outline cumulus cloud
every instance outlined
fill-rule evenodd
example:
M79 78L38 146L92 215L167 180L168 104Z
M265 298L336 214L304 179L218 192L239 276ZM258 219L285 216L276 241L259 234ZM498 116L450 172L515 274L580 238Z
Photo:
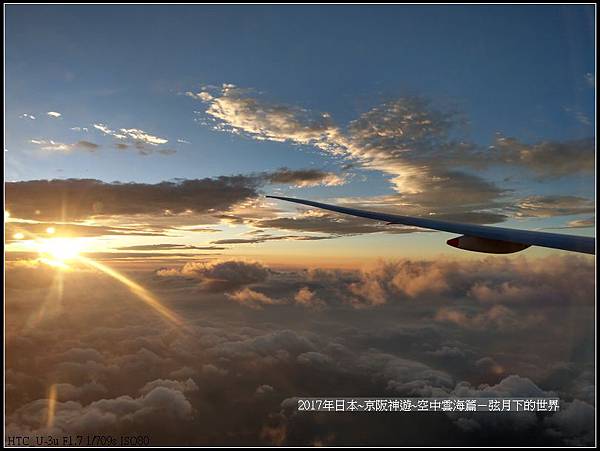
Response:
M74 433L87 433L92 434L117 429L123 422L133 428L139 427L153 421L169 422L174 425L179 421L190 420L192 412L192 406L183 393L175 389L158 386L148 393L135 398L127 395L111 399L103 399L84 405L74 401L56 402L52 424L46 427L39 428L40 420L39 416L40 408L47 408L48 400L35 401L17 410L8 424L6 429L15 431L16 427L14 422L18 422L21 428L33 433L40 433L44 432L54 434L70 431Z
M294 295L294 299L295 303L304 307L318 309L322 308L326 305L322 300L317 297L314 291L313 291L308 287L306 286L299 289L297 293Z
M158 379L147 383L138 391L142 394L146 394L152 392L155 388L160 387L171 389L178 391L182 393L189 392L198 391L198 387L194 380L189 377L186 381L172 380L168 380Z
M225 294L228 298L242 305L247 306L251 308L258 309L262 308L262 305L273 305L278 303L277 301L264 294L265 293L258 292L246 287L243 289L230 294Z
M52 111L47 112L47 114L48 116L54 118L58 118L62 116L62 114L58 112Z
M163 305L177 312L186 325L180 328L168 322L117 280L94 269L63 272L35 261L6 262L6 425L8 434L142 434L150 436L150 445L295 445L330 444L398 445L398 424L404 429L403 443L430 445L593 445L595 409L592 405L595 379L594 347L595 266L592 258L554 256L549 258L488 258L472 260L405 260L383 263L364 270L270 268L259 262L187 260L190 265L168 264L173 273L158 277L151 263L119 265L118 270L152 292ZM297 412L296 396L354 397L361 395L384 397L432 396L487 397L560 397L560 412L536 415L441 414L417 415L378 414L362 416ZM443 308L460 312L470 320L493 309L512 312L511 320L523 326L534 313L539 318L536 327L476 327L434 319ZM198 284L215 281L227 282L230 290L198 290ZM321 301L323 308L300 308ZM54 386L55 402L48 402Z
M258 262L250 262L239 260L217 260L206 262L189 262L177 269L167 269L159 270L156 274L162 277L183 277L197 280L201 288L211 291L226 291L253 284L265 281L269 275L269 270ZM247 295L252 294L248 292Z
M595 407L581 400L575 399L573 402L569 403L567 408L563 409L557 414L545 419L546 424L549 426L550 434L560 436L568 446L585 446L594 442L595 439L593 429L596 420Z

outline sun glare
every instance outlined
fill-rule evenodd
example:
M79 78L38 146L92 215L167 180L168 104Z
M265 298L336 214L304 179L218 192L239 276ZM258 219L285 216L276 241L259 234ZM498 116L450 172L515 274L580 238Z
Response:
M70 238L55 238L44 240L38 243L39 252L43 258L63 263L67 261L72 260L78 257L82 250L82 243L78 240Z

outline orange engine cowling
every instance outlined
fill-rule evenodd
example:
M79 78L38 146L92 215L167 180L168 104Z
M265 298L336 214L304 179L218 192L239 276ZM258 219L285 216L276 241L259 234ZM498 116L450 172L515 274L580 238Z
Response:
M447 241L447 244L454 247L465 250L487 253L500 254L505 254L518 252L531 246L529 245L506 241L488 239L471 236L460 236Z

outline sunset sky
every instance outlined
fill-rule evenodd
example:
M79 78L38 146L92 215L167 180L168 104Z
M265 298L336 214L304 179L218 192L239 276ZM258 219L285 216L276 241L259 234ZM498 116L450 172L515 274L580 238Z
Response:
M520 394L557 392L570 403L572 418L593 418L593 362L594 258L534 247L510 257L489 257L452 248L444 243L455 235L347 217L264 198L272 194L408 215L595 237L595 6L324 6L10 5L5 8L5 195L8 425L11 431L139 431L166 424L155 443L183 440L207 444L339 444L352 439L352 422L335 420L330 429L288 413L285 401L299 394L319 395L319 386L350 396L485 392ZM566 415L533 423L529 443L590 443L587 425L573 431ZM246 424L243 408L230 426L211 419L211 409L228 416L235 405L207 406L221 396L230 382L246 408L256 401L259 414ZM456 444L480 443L464 423L453 418L430 422L441 444L460 428ZM382 439L363 443L394 444L391 419L369 425ZM137 412L167 402L174 421ZM516 351L533 326L550 332L527 343L520 357ZM493 440L503 440L503 430L485 422L470 430L488 431ZM124 420L117 405L125 396L134 415ZM301 381L311 365L320 367L313 383ZM211 425L204 436L194 430L199 420ZM35 354L41 343L48 343L48 356ZM107 337L114 333L121 343L113 349ZM548 325L560 318L569 318L555 330ZM76 418L89 416L89 423L72 426ZM330 370L344 383L331 386ZM268 378L264 364L280 375ZM410 433L406 445L419 442Z
M570 228L569 233L593 234L594 36L573 31L581 26L591 28L589 8L570 8L566 16L560 8L521 7L517 18L513 8L407 7L399 15L397 8L207 7L34 7L9 8L7 17L6 124L6 180L17 184L8 187L7 208L15 219L85 222L90 225L128 226L128 237L107 234L89 243L90 250L112 250L127 246L166 244L209 246L231 239L254 240L257 236L320 236L328 240L298 242L294 239L226 246L225 255L277 256L278 261L316 256L360 259L445 253L462 257L464 253L443 246L450 235L419 233L403 237L370 223L328 215L316 221L292 206L261 198L265 192L341 203L367 205L381 210L532 229ZM107 211L95 211L85 204L77 215L59 213L60 193L87 189L71 179L98 179L125 204L144 204L155 184L241 176L228 194L216 193L206 205L202 187L190 187L190 199L182 199L176 187L160 205L103 206ZM130 199L120 196L114 182L139 184L140 198ZM65 180L40 189L50 200L38 196L29 180ZM11 191L27 190L30 197L13 206ZM181 231L181 227L206 226L211 233ZM159 236L134 235L152 228ZM364 235L364 227L383 233ZM337 229L337 220L353 223ZM218 219L223 213L236 217L229 220ZM90 203L101 201L90 191ZM9 249L22 249L22 243L14 243Z

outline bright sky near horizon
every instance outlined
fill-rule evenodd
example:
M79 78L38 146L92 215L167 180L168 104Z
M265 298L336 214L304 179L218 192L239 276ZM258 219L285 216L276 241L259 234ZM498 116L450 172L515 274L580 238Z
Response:
M118 250L122 252L211 253L265 258L282 263L352 263L383 257L448 254L459 257L466 253L444 246L449 234L421 233L265 201L261 195L271 193L453 220L589 235L594 235L595 89L594 6L235 6L110 6L8 5L6 13L5 148L6 208L11 216L10 250L27 250L27 234L53 227L55 236L88 237L90 250ZM525 252L540 256L550 251L532 249Z

